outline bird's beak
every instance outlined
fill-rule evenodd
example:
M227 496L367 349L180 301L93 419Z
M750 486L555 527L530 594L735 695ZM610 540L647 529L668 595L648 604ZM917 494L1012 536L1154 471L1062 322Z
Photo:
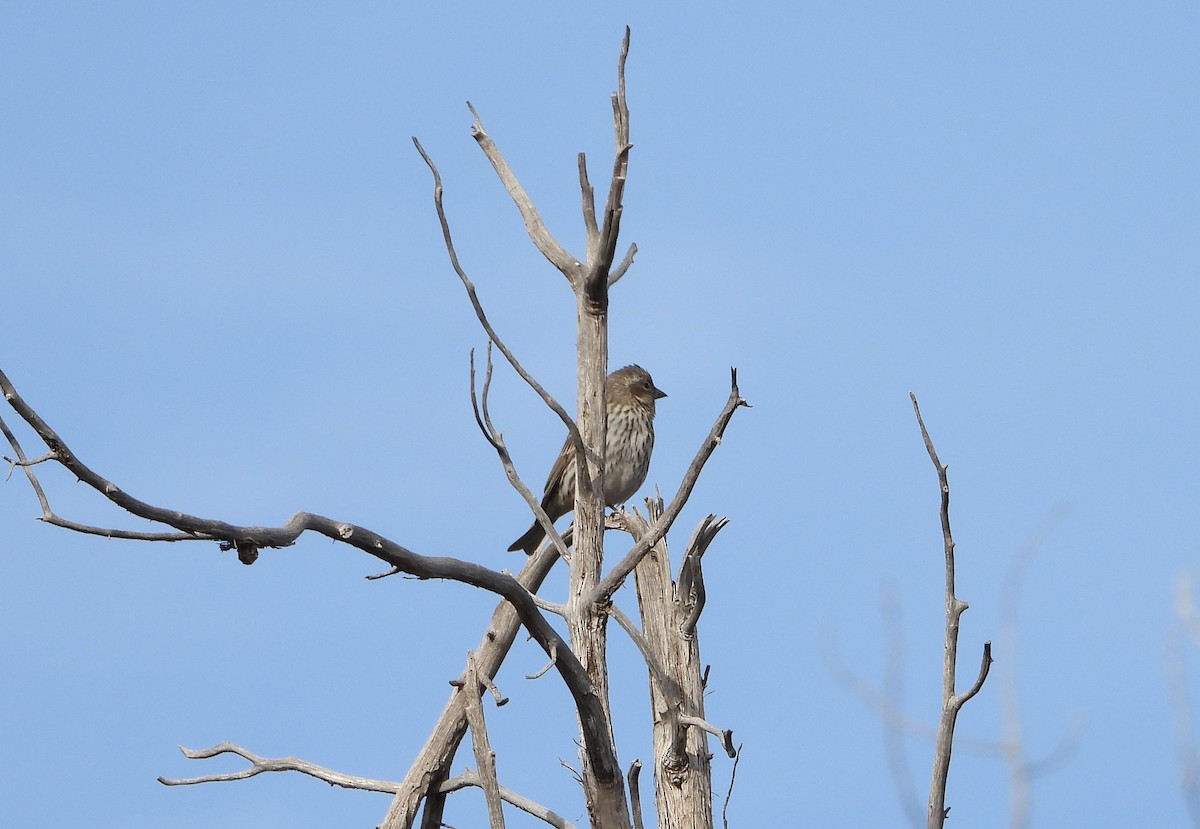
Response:
M668 395L664 392L656 387L653 387L651 392L654 399L666 398Z

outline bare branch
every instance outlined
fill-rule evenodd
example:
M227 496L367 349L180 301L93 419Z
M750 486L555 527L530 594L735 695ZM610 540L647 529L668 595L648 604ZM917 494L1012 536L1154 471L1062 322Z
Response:
M575 829L575 825L547 808L500 785L499 790L500 796L504 801L558 829ZM454 792L470 786L481 787L481 781L478 773L472 770L467 771L442 783L439 788L440 793L445 794Z
M586 157L581 151L578 155L578 165L580 185L582 200L582 209L586 238L586 253L587 261L593 261L599 253L599 231L597 223L595 206L594 189L590 183L587 172Z
M536 605L542 610L559 616L565 618L567 614L567 606L563 603L558 603L552 602L534 594L532 597Z
M626 92L625 69L630 43L630 30L627 25L623 40L618 65L618 91L611 96L614 116L615 152L612 175L598 243L598 257L590 262L583 291L593 302L606 306L610 272L614 259L623 208L623 194L628 172L629 153L632 148L630 141L630 120Z
M608 281L608 287L610 288L626 274L632 264L638 249L636 244L631 244L620 264L610 273Z
M574 284L582 277L583 266L550 233L532 201L512 171L504 157L485 130L479 115L471 104L466 102L474 119L471 134L491 163L502 183L522 215L528 234L540 252Z
M672 681L655 655L648 641L630 617L623 612L614 604L610 604L607 608L608 614L617 621L619 625L629 636L641 654L652 676L665 687Z
M741 407L750 407L749 403L741 397L738 387L736 369L731 369L731 392L724 407L688 469L675 496L668 507L650 529L601 581L586 599L590 602L601 603L609 601L638 563L667 532L687 501L708 459L722 440L724 432L736 410Z
M273 759L263 758L233 743L225 742L208 749L192 750L180 747L180 751L189 759L207 759L227 753L237 754L252 763L251 768L237 772L182 779L159 777L157 781L168 786L192 785L213 782L225 782L250 778L264 772L298 772L344 788L390 793L398 792L400 784L393 782L342 774L293 757Z
M984 644L981 668L974 684L965 694L955 695L956 662L960 616L968 607L967 603L958 599L955 593L955 545L951 531L949 515L950 492L946 465L941 463L923 420L916 397L910 392L910 397L927 451L937 471L941 500L939 512L944 539L946 622L944 648L942 710L937 736L927 816L927 829L941 829L946 818L945 795L948 778L955 722L961 706L978 692L986 679L992 661L990 641Z
M476 397L474 350L470 351L470 397L473 411L477 424L485 438L497 453L508 480L525 501L545 531L547 536L562 556L567 556L566 542L554 527L554 523L545 512L538 497L526 486L518 474L502 434L495 427L491 419L488 403L493 364L491 357L492 342L488 342L485 378L481 394L481 400Z

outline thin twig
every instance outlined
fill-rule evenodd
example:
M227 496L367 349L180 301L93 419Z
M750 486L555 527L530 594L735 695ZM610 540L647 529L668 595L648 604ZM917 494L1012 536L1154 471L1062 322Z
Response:
M549 654L550 660L543 668L531 675L526 675L526 680L534 680L538 679L547 673L550 669L554 667L557 661L558 656L557 647L551 649Z
M722 810L722 817L724 829L728 829L729 825L728 818L728 809L732 794L736 777L736 773L742 751L743 744L739 744L737 748L736 754L732 768L729 786Z

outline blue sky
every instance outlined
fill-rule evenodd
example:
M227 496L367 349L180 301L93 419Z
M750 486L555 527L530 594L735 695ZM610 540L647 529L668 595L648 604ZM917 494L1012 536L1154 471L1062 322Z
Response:
M739 412L676 530L675 548L709 511L732 519L707 556L709 604L700 625L712 719L744 742L730 825L904 826L881 716L835 678L826 655L881 684L889 651L904 663L903 711L920 723L936 720L942 644L942 559L936 483L907 399L914 391L951 478L963 616L961 684L972 680L983 640L996 641L994 676L962 713L948 796L954 826L1007 827L1012 795L1004 762L974 745L1001 737L1001 680L1012 671L1026 753L1036 761L1077 732L1070 754L1032 781L1032 825L1187 826L1168 673L1173 581L1197 571L1198 365L1200 8L1193 3L821 4L432 4L45 4L6 7L0 28L2 369L85 460L135 496L234 523L278 524L300 508L367 525L416 550L515 568L505 548L529 520L471 419L466 354L485 342L446 259L432 206L430 176L409 142L416 134L440 166L460 255L500 333L560 401L573 401L573 302L561 277L546 265L468 132L470 99L562 243L581 250L575 153L586 150L597 183L611 164L610 95L623 25L634 28L628 71L633 143L622 238L641 252L612 297L611 364L643 363L664 390L651 481L671 493L725 399L730 364L754 408ZM13 826L374 826L388 800L286 775L172 790L154 780L236 769L234 762L189 763L174 750L232 740L266 756L294 755L353 774L400 779L495 603L472 588L391 578L367 583L379 563L315 537L245 568L213 545L161 546L80 537L40 524L34 495L17 475L0 489L1 796ZM559 757L574 761L572 712L553 676L526 682L544 657L524 642L498 680L511 705L487 710L503 782L577 820L584 806ZM538 487L562 440L561 428L511 372L498 370L492 410L527 481ZM621 762L649 759L645 682L630 644L612 634ZM83 522L140 527L59 471L41 470L58 511ZM913 781L898 788L923 805L932 745L914 735L903 739ZM458 794L446 815L454 826L483 825L482 798ZM1015 614L1004 612L1006 578L1033 539ZM1200 653L1190 644L1183 661L1200 710ZM730 764L718 757L714 785L724 792Z

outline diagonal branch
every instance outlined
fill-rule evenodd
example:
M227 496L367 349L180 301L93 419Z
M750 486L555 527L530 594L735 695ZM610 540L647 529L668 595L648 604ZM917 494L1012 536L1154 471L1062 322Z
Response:
M576 829L574 824L544 806L501 786L498 791L502 800L531 815L540 819L556 829ZM481 782L479 774L472 770L468 770L463 773L442 783L438 791L443 794L450 793L471 786L481 787Z
M609 601L638 563L667 532L687 501L707 461L722 440L724 432L736 410L741 407L750 407L749 403L741 397L737 382L737 368L731 370L731 391L726 403L710 432L687 470L676 494L667 508L646 534L639 540L625 557L620 560L587 597L587 601L602 604Z
M484 128L480 117L469 101L468 106L474 118L471 134L491 163L502 183L520 212L529 235L541 253L574 284L582 277L582 266L550 233L533 202L510 168L506 160Z

